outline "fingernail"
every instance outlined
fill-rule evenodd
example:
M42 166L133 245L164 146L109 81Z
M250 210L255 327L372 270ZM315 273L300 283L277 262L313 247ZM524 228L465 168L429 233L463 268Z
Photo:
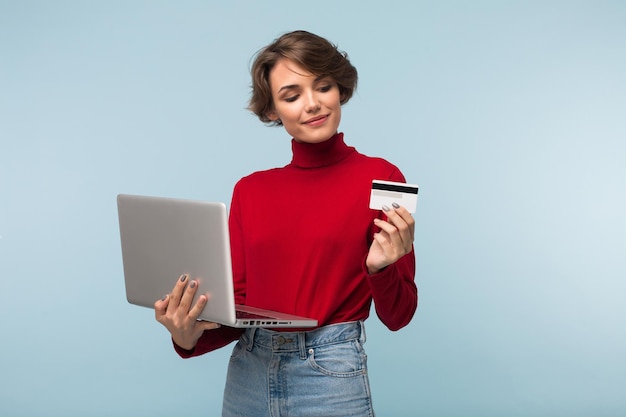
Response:
M393 201L392 206L396 209L400 208L400 205L398 203L394 202Z
M167 297L167 293L166 295L162 297L161 301L165 301Z
M184 282L186 280L187 276L188 275L185 274L181 275L180 280L182 282Z
M382 210L386 212L390 210L390 208L388 206L384 205L382 206Z
M190 285L189 283L190 287L191 288L195 288L196 284L196 283L195 281L191 281Z

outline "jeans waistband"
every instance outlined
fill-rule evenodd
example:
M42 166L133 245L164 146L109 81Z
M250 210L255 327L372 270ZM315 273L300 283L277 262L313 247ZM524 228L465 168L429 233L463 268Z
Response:
M338 343L351 340L360 340L363 344L365 341L365 331L363 321L360 321L332 324L308 331L288 332L280 332L262 328L250 328L245 331L242 337L247 349L251 350L256 346L272 350L274 352L299 352L303 353L308 349L330 344Z

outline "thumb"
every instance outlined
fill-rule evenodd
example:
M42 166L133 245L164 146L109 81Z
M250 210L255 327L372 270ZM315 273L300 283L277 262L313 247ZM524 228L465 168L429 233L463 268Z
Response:
M198 321L196 326L199 326L201 330L205 331L206 330L212 330L217 329L221 327L222 326L218 323L206 321Z
M169 303L169 293L162 298L158 300L154 303L155 314L157 317L162 316L166 313L167 307Z

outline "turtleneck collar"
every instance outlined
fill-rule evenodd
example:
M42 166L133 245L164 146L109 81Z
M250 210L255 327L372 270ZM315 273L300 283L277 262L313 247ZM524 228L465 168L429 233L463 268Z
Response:
M329 139L323 142L314 144L298 142L292 139L292 147L293 157L290 165L302 168L318 168L334 164L344 159L355 151L355 147L350 147L345 144L343 138L343 133L337 133Z

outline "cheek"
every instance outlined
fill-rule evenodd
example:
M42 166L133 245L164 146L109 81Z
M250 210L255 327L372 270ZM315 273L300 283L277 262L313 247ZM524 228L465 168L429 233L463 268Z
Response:
M327 100L328 106L333 107L337 107L341 106L342 95L340 93L338 89L334 89L332 93L327 96Z
M276 113L283 122L284 123L297 123L299 119L300 113L296 106L283 106L282 108L278 109Z

